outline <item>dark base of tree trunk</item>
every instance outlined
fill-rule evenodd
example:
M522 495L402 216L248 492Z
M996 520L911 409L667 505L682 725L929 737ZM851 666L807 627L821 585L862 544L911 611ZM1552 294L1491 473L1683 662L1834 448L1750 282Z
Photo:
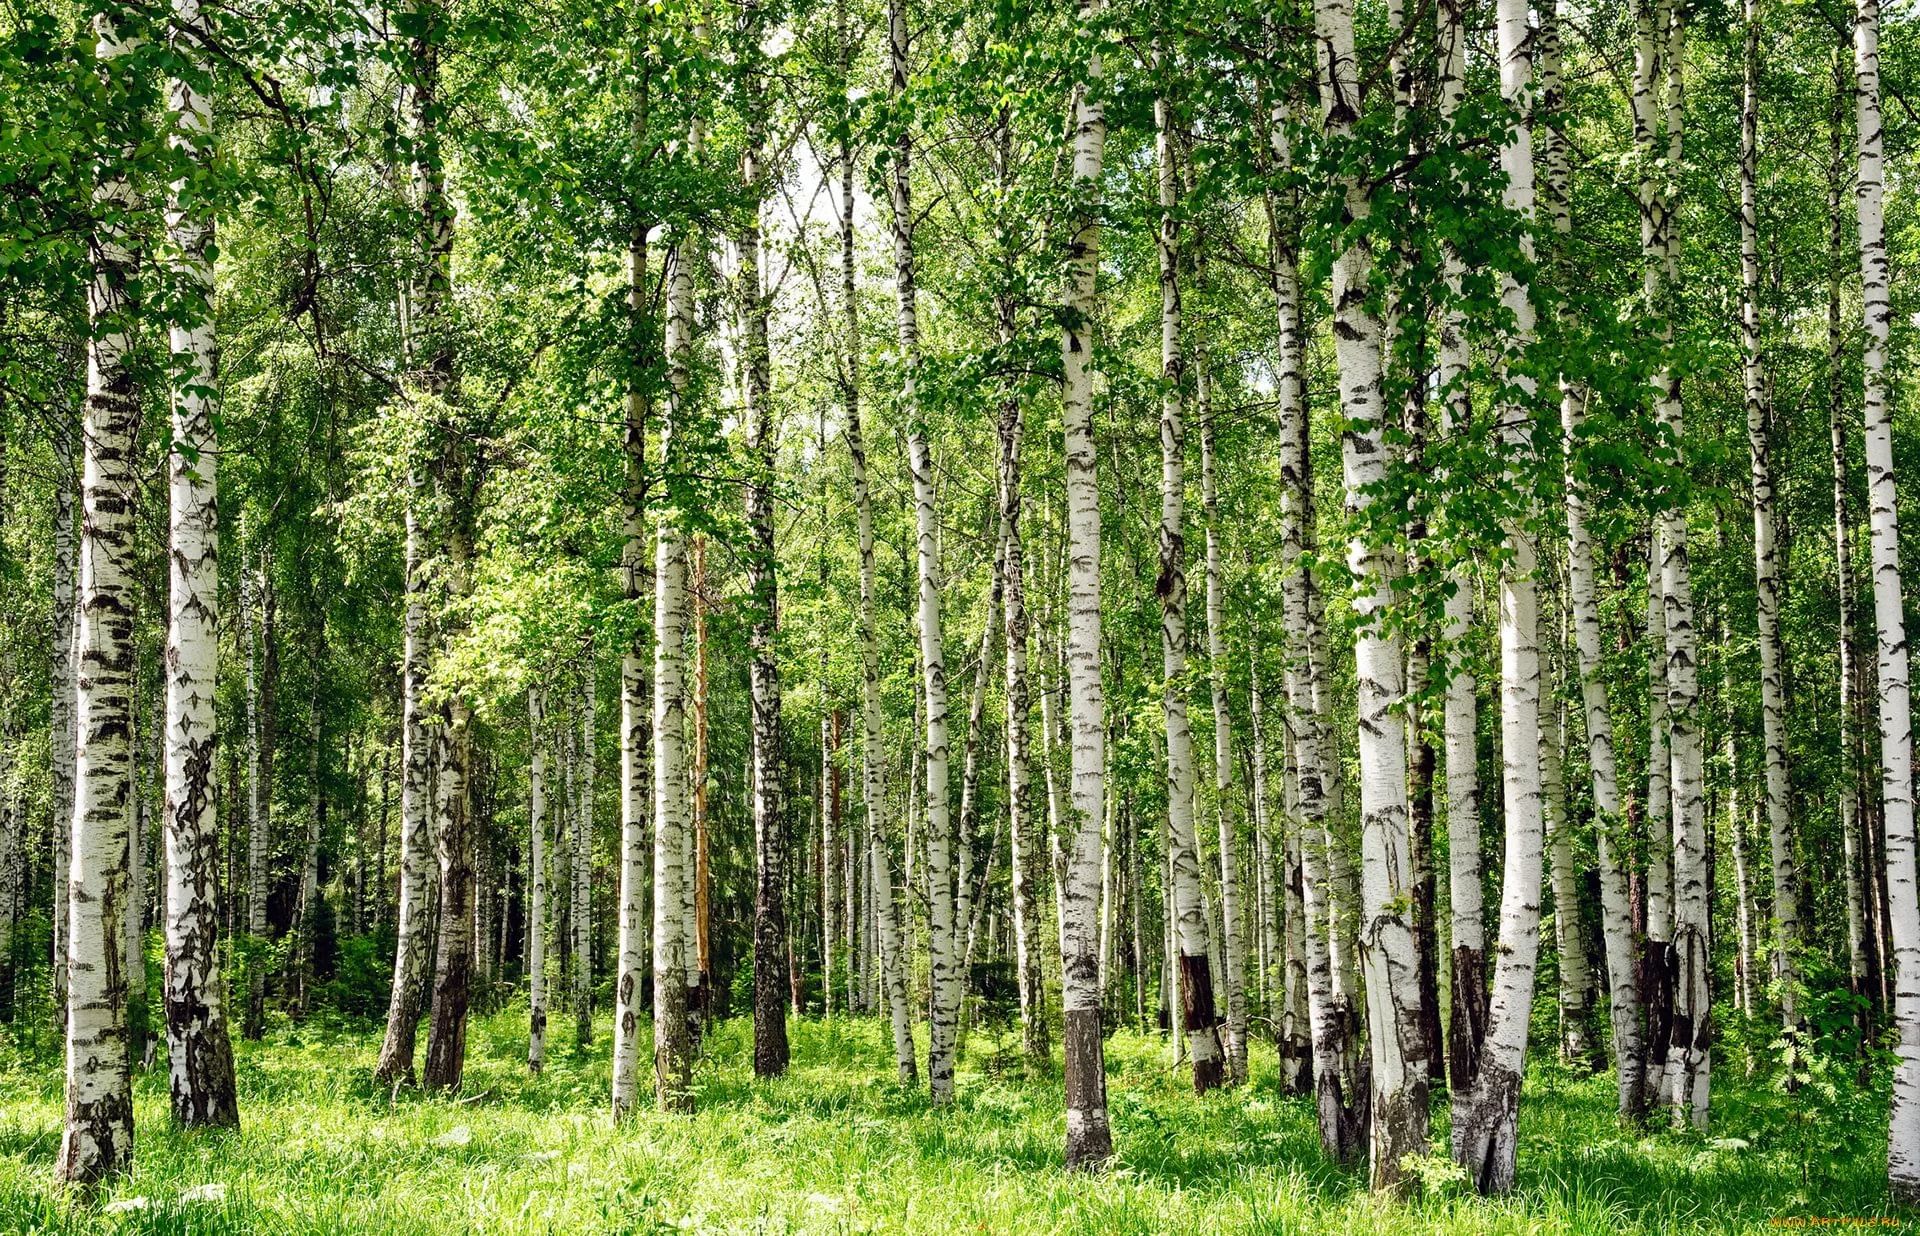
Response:
M1646 1007L1646 1030L1647 1070L1645 1076L1657 1087L1659 1078L1663 1076L1672 1040L1675 986L1677 975L1677 954L1671 942L1647 939L1642 945L1640 984Z
M432 1012L432 1021L422 1083L427 1089L450 1090L459 1088L463 1076L471 968L471 959L464 950L453 950L455 955L448 959L436 980Z
M692 1040L686 1003L687 989L683 981L670 977L664 982L655 982L654 1064L656 1105L661 1111L687 1113L694 1109L691 1080Z
M1600 1029L1597 1010L1590 996L1585 1002L1562 1010L1563 1021L1572 1032L1562 1034L1562 1056L1569 1064L1586 1067L1589 1072L1596 1075L1608 1070L1608 1054Z
M457 1090L462 1081L473 962L471 931L466 929L472 918L472 871L468 865L443 862L441 876L441 910L443 919L437 951L431 1007L430 1030L422 1081L428 1090ZM460 849L462 841L456 837L450 848Z
M1193 1080L1196 1093L1205 1094L1223 1083L1223 1054L1219 1038L1209 960L1205 955L1191 956L1182 953L1180 959L1183 1029L1190 1037L1197 1034L1204 1040L1211 1037L1211 1051L1195 1050L1193 1064Z
M787 974L783 917L778 908L779 893L763 888L756 910L755 948L754 1067L756 1076L764 1078L783 1075L789 1065L790 1051L787 1029L788 1004L791 996Z
M1111 1129L1108 1119L1101 1020L1099 1009L1070 1009L1064 1013L1065 1101L1067 1112L1067 1135L1065 1147L1065 1166L1072 1171L1103 1172L1113 1153Z
M1420 1021L1428 1065L1429 1085L1444 1087L1447 1077L1438 986L1439 948L1437 916L1437 879L1433 857L1435 749L1431 742L1423 740L1415 745L1411 779L1411 847L1415 875L1413 913L1418 956L1418 985L1420 996ZM1423 639L1419 655L1424 665L1430 651Z
M1340 1058L1353 1059L1359 1044L1357 1014L1349 1005L1338 1013L1342 1042L1325 1063L1316 1056L1313 1084L1316 1101L1317 1122L1324 1154L1342 1166L1353 1166L1363 1158L1369 1141L1371 1112L1370 1057L1360 1057L1351 1077L1343 1077L1341 1069L1331 1062Z
M1490 1014L1490 1003L1484 958L1479 950L1459 946L1453 950L1450 1028L1446 1057L1451 1088L1458 1094L1465 1094L1474 1088Z
M1372 1143L1370 1182L1374 1192L1408 1198L1418 1191L1419 1177L1408 1171L1402 1161L1409 1155L1422 1155L1429 1152L1429 1093L1424 1074L1410 1078L1406 1089L1398 1095L1373 1094L1370 1139Z
M1479 1194L1491 1196L1510 1192L1514 1183L1517 1116L1521 1089L1521 1077L1509 1069L1487 1068L1478 1076L1472 1093L1455 1104L1453 1138L1457 1160L1470 1175Z
M239 1120L232 1050L224 1019L214 1020L203 1001L168 998L166 1010L169 1040L171 1109L175 1123L182 1127L237 1127Z
M1043 1071L1051 1066L1051 1052L1045 1017L1040 1009L1032 1007L1022 1009L1022 1033L1023 1047L1029 1071Z
M66 1117L66 1130L56 1168L56 1177L64 1182L85 1186L95 1185L116 1174L131 1171L133 1152L133 1114L130 1085L122 1094L87 1103L69 1102Z
M248 1041L260 1041L264 1035L264 1013L265 997L264 984L257 975L250 985L248 1002L242 1024L242 1036Z
M1283 1035L1278 1044L1282 1062L1281 1072L1283 1092L1291 1096L1302 1097L1312 1093L1312 1048L1310 1039L1292 1033Z
M400 1082L412 1083L414 1077L414 1060L420 1009L417 997L419 984L396 979L401 986L394 1008L390 1007L387 1029L373 1079L382 1086L392 1086Z
M577 1047L584 1049L590 1046L593 1040L593 1013L591 993L589 989L576 995L575 1004L575 1039Z

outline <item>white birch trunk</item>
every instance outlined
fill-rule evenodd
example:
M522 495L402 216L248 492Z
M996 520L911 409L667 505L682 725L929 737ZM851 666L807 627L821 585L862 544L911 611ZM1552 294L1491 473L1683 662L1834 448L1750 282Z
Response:
M569 995L574 1014L576 1043L584 1048L592 1039L592 847L595 802L594 775L597 758L597 688L594 653L590 643L583 660L577 788L578 798L572 833L572 966Z
M79 544L75 788L67 903L66 1121L55 1174L63 1180L87 1185L133 1167L133 1109L127 1045L122 907L129 871L134 586L131 574L134 494L133 433L139 409L134 377L126 362L134 314L135 260L125 216L137 207L135 192L119 164L125 153L115 149L97 169L93 197L97 218L87 299L89 329L81 494L84 516ZM103 71L133 48L104 12L94 17L95 55Z
M1244 895L1239 876L1238 804L1233 783L1232 725L1227 686L1224 585L1221 559L1217 467L1210 382L1202 353L1198 384L1197 414L1201 422L1202 495L1206 521L1206 600L1209 670L1214 726L1214 785L1219 849L1223 974L1227 989L1227 1009L1223 1047L1226 1055L1226 1083L1240 1086L1248 1081L1248 1007L1245 972ZM1256 838L1265 837L1256 826Z
M1348 542L1348 567L1355 580L1353 603L1360 623L1355 636L1362 842L1360 966L1365 980L1372 1059L1371 1180L1376 1191L1402 1192L1411 1186L1403 1160L1427 1151L1427 1061L1422 1057L1418 957L1409 908L1412 894L1405 729L1394 715L1404 696L1401 639L1386 625L1397 555L1363 530ZM1381 399L1383 322L1368 302L1373 262L1368 241L1349 240L1334 259L1333 296L1340 404L1350 428L1343 436L1343 470L1348 509L1356 523L1363 522L1386 473L1385 412ZM1314 13L1320 45L1323 118L1330 137L1346 140L1359 116L1360 101L1351 0L1315 0ZM1369 198L1356 177L1343 184L1346 214L1358 222L1369 213Z
M1676 1117L1704 1128L1708 1112L1711 967L1706 879L1706 833L1700 700L1686 515L1677 505L1660 515L1658 545L1664 615L1669 746L1672 761L1675 985L1667 1087ZM1668 167L1680 166L1684 126L1683 62L1685 17L1677 5L1669 12L1666 37ZM1682 407L1679 372L1667 369L1658 376L1657 417L1676 442L1681 441ZM1662 297L1654 302L1664 311L1677 276L1678 240L1674 206L1670 200L1662 210ZM1663 337L1671 338L1671 320L1662 327Z
M651 649L637 631L622 656L620 743L621 824L614 971L613 1049L610 1102L614 1120L624 1119L639 1103L641 1080L640 1015L647 962L647 888L651 855L647 834L658 825L651 785L656 779L666 784L685 832L686 793L684 755L684 629L670 635L678 697L669 706L667 741L680 747L667 778L657 766L659 754L648 745L659 731L652 698L660 684L658 638ZM638 606L647 595L646 461L645 454L649 400L645 387L635 381L627 391L624 454L622 583L626 599ZM644 230L636 225L629 242L628 307L636 334L644 338L644 315L648 314L648 254ZM678 574L669 591L676 594L685 628L686 566L685 538L674 529L661 539L673 541L655 571ZM646 99L643 94L635 118L636 138L643 127ZM656 587L653 630L662 628ZM674 424L663 427L663 445L671 446Z
M547 787L544 690L536 686L528 691L529 723L529 867L527 891L527 969L529 977L529 1043L527 1061L530 1073L539 1074L545 1063L547 1016L546 964L547 866Z
M684 972L698 941L686 938L682 888L694 881L695 873L686 869L683 835L689 831L685 737L686 681L685 642L688 602L688 552L682 513L674 500L673 488L690 411L687 402L694 323L694 248L690 235L676 236L668 276L665 350L668 369L668 418L662 429L661 459L668 479L667 503L655 523L652 826L652 932L654 1087L656 1105L663 1110L690 1110L693 1045ZM639 1102L637 1008L642 925L641 892L622 885L622 963L616 1031L613 1105L616 1119L630 1113ZM696 116L689 125L688 156L696 159L704 144L704 121ZM637 881L638 871L622 874ZM644 839L626 838L623 845Z
M1863 282L1865 400L1863 414L1869 501L1869 540L1877 639L1878 699L1887 898L1894 935L1896 1057L1889 1136L1889 1183L1896 1195L1910 1201L1920 1196L1920 897L1916 893L1908 655L1898 550L1897 499L1891 431L1891 395L1887 373L1890 318L1890 275L1885 242L1883 133L1880 103L1878 0L1859 0L1855 30L1856 111L1858 172L1857 213Z
M1446 650L1447 677L1443 701L1442 738L1448 832L1450 966L1448 1060L1451 1095L1456 1103L1469 1093L1478 1068L1487 1026L1488 1000L1478 755L1478 684L1465 652L1474 627L1474 587L1468 564L1463 558L1448 565L1450 590L1445 601L1442 647ZM1440 345L1441 433L1448 436L1465 432L1469 412L1467 374L1470 361L1463 311L1450 308L1442 320ZM1441 0L1437 6L1439 79L1438 102L1443 123L1450 123L1464 92L1466 31L1462 0ZM1442 262L1450 297L1459 296L1463 270L1459 257L1449 249Z
M52 687L49 720L49 764L52 798L52 983L54 1015L64 1030L67 998L67 882L75 785L77 657L76 546L75 496L78 488L73 445L81 429L65 407L50 435L58 470L53 527L52 633L49 677Z
M859 566L859 601L858 624L861 662L862 794L867 850L868 883L880 987L891 1026L898 1078L903 1085L915 1084L918 1072L900 927L895 902L884 781L885 759L877 636L875 538L871 490L860 403L860 336L855 274L853 152L843 144L841 198L841 269L843 297L846 428L857 522Z
M1551 853L1551 885L1554 909L1555 951L1559 961L1558 1007L1560 1022L1560 1053L1563 1060L1578 1067L1604 1062L1599 1044L1592 1037L1595 985L1580 913L1580 877L1575 865L1573 818L1569 815L1563 763L1563 729L1556 690L1543 705L1541 716L1541 755L1545 818ZM1557 667L1552 679L1558 683Z
M1164 96L1155 103L1161 215L1157 234L1161 299L1162 399L1160 425L1161 465L1158 592L1161 613L1162 711L1165 729L1172 909L1181 978L1181 1026L1188 1040L1196 1091L1203 1094L1222 1082L1221 1046L1214 1010L1209 925L1202 908L1202 879L1195 827L1194 759L1186 696L1187 657L1185 543L1184 539L1185 445L1184 404L1187 366L1182 345L1175 121Z
M1500 574L1502 792L1506 834L1498 950L1484 1048L1470 1096L1454 1105L1456 1155L1482 1193L1501 1194L1513 1189L1519 1103L1525 1064L1538 953L1544 828L1541 735L1541 676L1535 549L1530 511L1525 508L1502 529L1505 551ZM1522 253L1531 257L1535 195L1530 107L1532 90L1532 40L1526 0L1498 0L1496 18L1502 99L1523 115L1501 152L1505 205L1523 220ZM1523 372L1510 375L1521 397L1499 408L1501 443L1507 457L1508 483L1524 489L1532 483L1530 398L1533 381ZM1502 276L1502 300L1514 323L1507 344L1509 359L1518 357L1531 341L1535 318L1528 287L1510 274Z
M1760 318L1760 268L1757 207L1760 26L1758 0L1745 0L1744 87L1741 117L1740 186L1742 377L1751 469L1757 620L1761 685L1765 804L1773 882L1773 917L1770 955L1773 979L1778 983L1782 1019L1789 1027L1797 1021L1798 883L1790 821L1784 656L1779 625L1783 574L1775 535L1772 428Z
M916 397L916 379L920 352L911 189L912 137L904 126L895 137L890 179L897 313L897 343L905 366L900 401L907 424L909 465L913 484L918 592L916 621L925 699L926 874L929 888L928 921L931 1008L928 1069L931 1095L936 1106L951 1102L961 985L953 884L953 834L949 800L949 726L942 615L937 498L928 428ZM908 33L904 0L893 0L889 7L891 98L901 99L907 88Z
M1031 695L1028 671L1029 623L1025 592L1026 549L1022 526L1022 450L1024 403L1017 391L1009 390L1002 397L998 427L998 500L1004 579L1006 749L1010 854L1011 913L1023 1046L1030 1067L1043 1066L1050 1058L1045 1011L1045 992L1041 962L1039 886L1043 853L1034 832L1031 766ZM1017 325L1011 287L997 301L1001 345L1012 345ZM996 170L1004 187L1011 174L1007 127L1003 125L996 148Z
M1268 199L1272 242L1279 359L1278 388L1282 473L1281 524L1286 696L1290 723L1295 804L1289 814L1300 877L1302 928L1298 985L1304 985L1317 1123L1322 1149L1335 1161L1348 1164L1358 1157L1370 1115L1368 1072L1357 1042L1358 1011L1337 980L1326 827L1336 786L1330 692L1321 681L1327 665L1323 616L1308 563L1316 547L1308 404L1305 388L1305 335L1296 243L1283 223L1278 202ZM1275 155L1282 167L1291 168L1290 113L1276 107L1273 128Z
M1743 1016L1752 1015L1755 947L1753 916L1751 906L1747 829L1741 808L1739 761L1730 718L1724 741L1724 752L1727 771L1726 792L1726 829L1730 838L1735 867L1736 918L1736 1004Z
M400 882L396 926L396 957L387 1026L375 1077L383 1086L413 1077L415 1044L422 1001L436 879L430 814L432 743L422 720L422 692L429 669L427 643L425 582L420 561L418 520L410 496L407 514L404 635L402 673ZM264 934L264 895L262 891L258 926L250 919L249 932ZM257 798L254 820L265 820ZM250 733L250 754L258 749ZM264 861L260 869L264 886Z
M1055 836L1064 838L1066 857L1059 885L1065 1049L1066 1161L1069 1168L1102 1170L1113 1154L1107 1110L1096 935L1105 765L1105 712L1102 676L1101 531L1092 402L1093 368L1092 346L1099 262L1099 203L1106 137L1102 59L1095 43L1073 97L1071 184L1075 199L1062 336L1064 386L1062 394L1068 528L1069 614L1066 654L1072 725L1070 809ZM1103 0L1079 0L1080 26L1089 27L1100 19Z
M1632 906L1625 858L1620 849L1627 823L1622 816L1608 687L1605 679L1594 539L1588 526L1585 470L1580 458L1580 436L1587 398L1585 389L1563 380L1560 405L1565 467L1569 615L1576 653L1600 874L1601 915L1617 1083L1617 1110L1622 1119L1636 1119L1644 1109L1645 1052L1639 964L1635 955ZM1556 133L1548 162L1555 231L1564 237L1571 232L1565 151ZM1557 115L1562 102L1557 22L1551 28L1543 22L1541 65L1543 93Z

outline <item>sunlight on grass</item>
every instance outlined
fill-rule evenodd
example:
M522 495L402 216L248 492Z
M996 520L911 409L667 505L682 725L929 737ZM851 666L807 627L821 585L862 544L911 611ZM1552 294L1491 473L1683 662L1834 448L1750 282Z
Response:
M139 1077L136 1170L90 1206L72 1203L51 1177L60 1132L59 1065L45 1042L17 1044L0 1057L0 1231L206 1233L366 1231L433 1234L601 1231L920 1232L1631 1233L1763 1231L1782 1215L1869 1217L1889 1213L1873 1144L1812 1180L1792 1144L1769 1134L1766 1104L1748 1108L1729 1084L1717 1143L1690 1135L1626 1133L1612 1119L1610 1082L1536 1066L1523 1110L1520 1193L1492 1203L1443 1187L1409 1207L1378 1202L1319 1156L1309 1105L1276 1094L1271 1052L1256 1052L1253 1086L1196 1100L1159 1040L1123 1032L1110 1041L1111 1102L1120 1162L1102 1179L1067 1175L1058 1165L1064 1127L1057 1075L1030 1081L1016 1070L1014 1044L985 1030L972 1035L954 1110L942 1114L891 1081L890 1047L878 1022L795 1022L795 1068L771 1084L751 1079L749 1023L730 1021L711 1034L698 1078L701 1111L690 1119L646 1114L616 1131L605 1111L610 1033L604 1023L590 1052L558 1047L540 1079L525 1075L523 1015L511 1010L474 1024L467 1088L459 1101L380 1093L367 1083L377 1042L367 1033L306 1026L239 1049L244 1128L236 1135L181 1136L168 1129L163 1072Z

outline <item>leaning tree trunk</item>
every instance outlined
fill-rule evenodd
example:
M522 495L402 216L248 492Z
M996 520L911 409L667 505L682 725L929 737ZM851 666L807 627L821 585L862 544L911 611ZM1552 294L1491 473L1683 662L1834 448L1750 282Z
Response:
M1920 1197L1920 898L1916 893L1908 655L1898 550L1897 499L1891 431L1891 395L1887 372L1890 319L1889 269L1884 232L1883 132L1880 105L1878 0L1859 0L1855 45L1858 188L1856 199L1863 284L1865 398L1863 415L1869 499L1869 535L1877 640L1878 694L1887 895L1897 979L1894 1019L1898 1032L1889 1135L1889 1183L1896 1195L1910 1202Z
M1042 857L1039 839L1034 835L1031 768L1031 701L1028 671L1029 623L1025 597L1025 543L1022 531L1022 445L1024 404L1018 392L1009 388L1002 396L998 426L998 496L1004 579L1006 749L1010 846L1011 915L1023 1045L1029 1068L1043 1067L1050 1058L1045 1010L1045 992L1041 962L1039 889ZM1006 286L996 300L1001 346L1010 348L1016 336L1013 272L1006 270ZM1003 121L996 150L996 168L1004 186L1010 174L1007 124Z
M1100 660L1102 619L1100 588L1101 533L1092 401L1092 337L1099 259L1099 190L1104 161L1106 120L1101 98L1102 59L1096 44L1088 53L1084 78L1075 86L1071 114L1071 181L1075 202L1062 333L1062 417L1065 445L1070 617L1066 654L1071 704L1071 819L1062 820L1065 861L1058 889L1062 964L1067 1132L1064 1160L1070 1169L1102 1171L1113 1154L1107 1104L1097 945L1097 920L1105 774L1105 707ZM1084 28L1099 19L1103 0L1079 0L1080 25Z
M1220 547L1220 524L1215 436L1207 372L1199 373L1198 415L1201 421L1202 496L1206 520L1206 600L1209 670L1214 726L1214 784L1219 846L1223 975L1227 988L1227 1015L1224 1044L1227 1084L1244 1085L1248 1079L1248 1013L1244 963L1246 948L1243 932L1244 895L1240 884L1238 854L1238 804L1233 783L1232 723L1227 688L1224 585ZM1256 832L1256 855L1265 855L1264 834ZM1270 865L1261 858L1261 873L1266 874ZM1269 921L1262 915L1258 927Z
M917 1082L918 1070L911 1025L906 958L894 890L884 784L885 761L877 632L875 542L872 500L860 403L860 343L854 227L854 154L849 141L841 146L841 252L842 308L845 321L844 358L845 433L849 452L858 532L859 594L858 629L861 653L862 797L868 853L868 875L881 993L888 1009L899 1081L906 1086Z
M1156 587L1161 608L1162 711L1165 728L1172 910L1181 980L1181 1023L1189 1043L1194 1088L1202 1095L1222 1082L1222 1062L1209 958L1209 924L1202 906L1202 884L1194 817L1194 764L1186 695L1187 649L1184 520L1184 395L1186 364L1181 338L1176 135L1168 101L1163 97L1155 99L1160 217L1157 239L1161 300L1162 403L1160 425L1161 461L1161 515L1158 533L1159 571Z
M1740 188L1742 375L1751 471L1757 618L1761 687L1765 803L1773 881L1772 973L1779 986L1782 1019L1790 1028L1797 1020L1798 883L1790 824L1784 652L1779 629L1783 571L1775 533L1771 411L1760 326L1760 267L1757 212L1760 27L1758 0L1745 0L1744 87L1741 117Z
M1323 616L1309 564L1317 548L1310 448L1310 408L1305 389L1305 334L1296 241L1282 220L1279 202L1268 197L1279 348L1278 397L1280 424L1282 593L1285 640L1285 690L1293 740L1292 851L1297 851L1301 904L1302 970L1317 1120L1322 1150L1339 1164L1356 1161L1367 1138L1370 1082L1365 1058L1358 1046L1357 1010L1338 988L1332 945L1333 915L1327 841L1335 759L1330 690L1317 680L1328 666ZM1274 151L1282 167L1291 168L1287 110L1278 108L1273 123Z
M121 166L125 151L109 151L95 174L92 278L88 286L88 376L83 418L82 531L79 544L75 790L67 900L68 979L65 1125L56 1171L61 1180L89 1184L132 1168L133 1108L127 1044L122 906L129 870L134 587L131 572L134 497L133 442L139 406L134 374L126 362L138 302L135 263L127 221L138 202ZM133 48L106 13L95 16L96 56L102 71Z
M919 341L910 167L913 140L904 123L896 135L889 180L894 244L898 345L905 364L900 400L908 428L908 450L916 517L918 599L917 626L924 686L926 763L926 875L929 888L928 911L930 977L929 1083L935 1105L951 1102L961 984L953 883L952 828L949 805L948 704L942 626L937 497L927 423L916 393ZM907 87L908 35L904 0L892 0L889 7L891 98L901 102Z
M528 690L529 724L529 869L527 889L526 962L529 979L529 1044L527 1060L530 1073L542 1072L546 1053L547 1002L546 980L547 850L547 779L544 729L545 699L543 690L537 686Z
M1343 437L1344 478L1349 512L1357 528L1348 546L1348 565L1355 582L1356 636L1363 881L1360 912L1365 928L1359 942L1372 1050L1371 1181L1377 1191L1400 1192L1412 1187L1404 1162L1428 1149L1428 1065L1424 1058L1416 943L1408 910L1411 894L1405 728L1392 715L1404 699L1401 639L1388 623L1396 555L1364 526L1386 473L1385 417L1381 399L1383 323L1368 301L1373 262L1369 241L1356 237L1346 242L1334 260L1333 295L1340 406L1350 427ZM1347 141L1360 114L1351 0L1315 0L1324 118L1330 138ZM1347 214L1360 221L1370 210L1367 192L1357 176L1348 176L1342 186Z
M169 242L176 252L173 272L183 287L182 304L169 333L175 368L169 462L171 523L165 750L165 1002L171 1107L175 1123L185 1127L238 1125L238 1109L217 937L220 842L213 800L213 755L216 739L215 693L218 667L217 470L214 429L216 350L213 317L213 211L181 181L174 182L168 205ZM170 144L198 166L212 162L212 104L203 66L194 64L169 84ZM187 30L201 27L199 0L175 0L175 19Z

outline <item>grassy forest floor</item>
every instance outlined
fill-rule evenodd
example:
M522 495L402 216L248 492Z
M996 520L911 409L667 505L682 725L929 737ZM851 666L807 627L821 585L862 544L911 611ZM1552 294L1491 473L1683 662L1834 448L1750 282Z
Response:
M1626 1135L1613 1122L1611 1083L1536 1060L1522 1110L1519 1193L1496 1203L1472 1198L1436 1158L1425 1199L1404 1207L1371 1200L1361 1178L1321 1161L1308 1102L1276 1096L1273 1053L1260 1045L1252 1087L1196 1099L1159 1038L1122 1032L1109 1041L1110 1098L1119 1162L1101 1179L1068 1175L1058 1166L1063 1131L1059 1076L1029 1081L1016 1068L1017 1036L978 1029L971 1035L953 1110L941 1113L891 1082L890 1049L877 1022L796 1022L792 1072L769 1085L751 1079L749 1022L735 1019L711 1034L699 1074L699 1113L690 1119L647 1114L616 1132L605 1112L610 1044L604 1017L591 1050L577 1054L558 1014L546 1074L526 1075L524 1006L475 1021L464 1101L388 1095L367 1081L379 1041L370 1028L281 1027L263 1043L238 1045L243 1128L238 1134L186 1136L169 1129L163 1069L137 1078L137 1166L91 1206L72 1204L51 1176L60 1138L62 1088L56 1040L47 1031L0 1033L0 1232L168 1232L172 1233L728 1231L1490 1233L1656 1233L1784 1230L1834 1219L1866 1220L1851 1230L1920 1231L1920 1223L1891 1207L1884 1192L1884 1097L1843 1083L1811 1085L1792 1097L1742 1079L1734 1048L1716 1055L1714 1134Z

